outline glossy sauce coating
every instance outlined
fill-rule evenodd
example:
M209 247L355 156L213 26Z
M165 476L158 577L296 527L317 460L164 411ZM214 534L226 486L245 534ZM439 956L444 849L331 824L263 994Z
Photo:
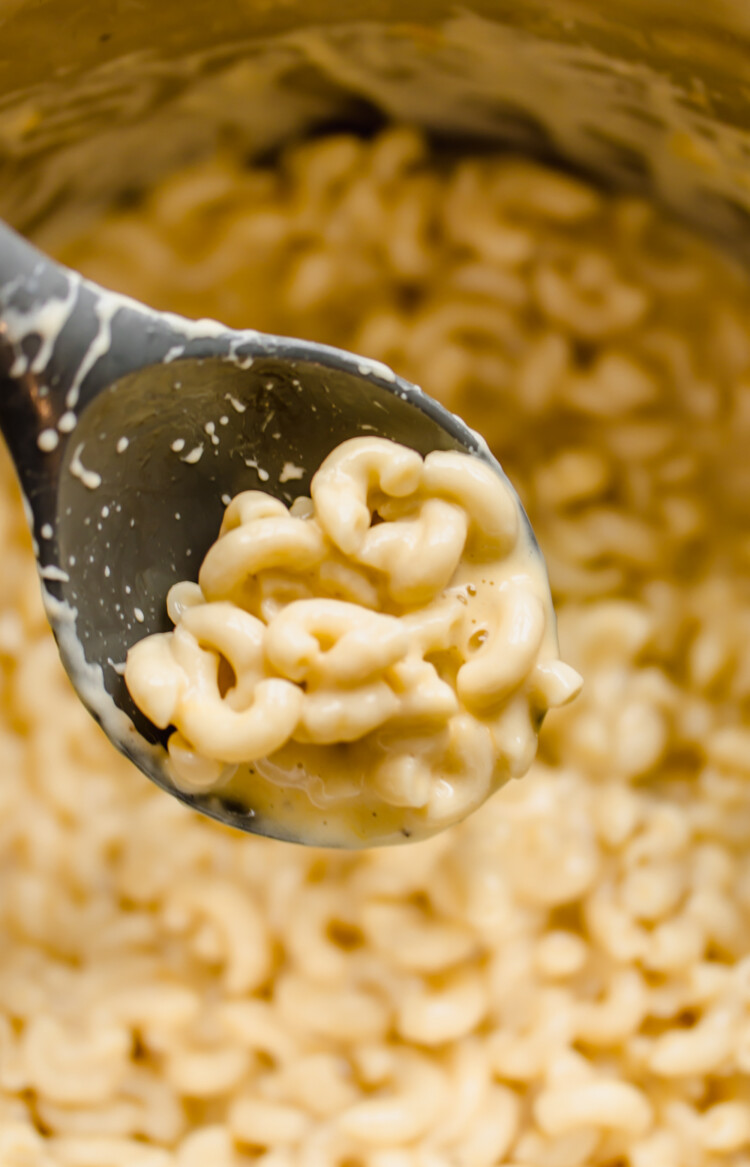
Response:
M184 790L219 790L279 823L292 837L347 846L421 838L465 817L510 777L522 777L535 757L538 728L547 709L572 699L582 682L558 657L555 623L544 565L513 491L490 466L466 454L436 451L425 456L380 437L347 440L329 454L311 481L311 498L298 498L291 507L260 491L244 491L229 504L217 541L203 560L197 584L176 584L167 601L175 632L148 637L130 649L124 677L137 705L161 728L176 726L168 745L174 782Z

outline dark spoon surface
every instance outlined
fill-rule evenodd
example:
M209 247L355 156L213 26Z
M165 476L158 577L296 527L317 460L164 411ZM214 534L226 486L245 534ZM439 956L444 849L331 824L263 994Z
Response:
M251 331L233 331L212 320L193 321L154 309L99 287L50 260L5 225L0 224L0 425L18 473L33 534L46 610L65 666L80 697L117 747L158 785L195 809L245 831L281 838L290 837L271 820L216 794L187 794L174 787L167 768L166 733L158 730L133 704L121 673L128 647L146 635L170 629L164 600L174 581L196 578L202 559L217 535L227 500L244 489L263 489L288 503L309 491L310 479L329 452L346 439L363 433L390 438L425 454L433 450L462 450L482 458L508 481L481 437L415 386L379 363L324 345Z

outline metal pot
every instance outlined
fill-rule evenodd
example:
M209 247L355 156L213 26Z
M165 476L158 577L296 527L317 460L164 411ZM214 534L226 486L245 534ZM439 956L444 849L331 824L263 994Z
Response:
M750 246L750 91L746 84L750 49L750 8L736 0L608 0L469 0L458 8L444 0L369 0L356 6L336 0L233 0L184 0L180 3L92 5L81 0L2 0L0 7L0 216L43 243L55 226L83 220L97 202L129 196L170 168L198 157L224 138L253 154L269 153L284 140L335 125L371 127L385 118L413 121L452 143L509 143L526 152L555 159L615 186L648 193L744 254Z

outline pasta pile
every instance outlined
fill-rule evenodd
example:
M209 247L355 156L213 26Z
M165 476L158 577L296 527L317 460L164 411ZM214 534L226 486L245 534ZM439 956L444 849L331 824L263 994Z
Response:
M9 1167L531 1167L742 1167L750 1159L750 553L747 448L750 426L750 288L736 267L640 201L612 196L530 163L487 157L452 162L434 157L416 133L395 128L367 143L339 136L292 148L273 171L219 159L175 176L133 208L112 212L60 256L95 277L165 307L338 343L392 363L483 430L519 490L546 555L559 615L562 653L586 678L581 698L546 724L539 759L523 782L509 784L467 821L422 844L356 854L316 851L240 836L184 810L116 756L68 690L41 613L21 510L2 461L0 609L0 1162Z
M334 447L311 478L311 497L299 496L290 507L262 490L244 490L228 504L218 537L203 559L197 583L185 580L170 588L166 605L175 630L138 640L128 651L124 678L137 707L161 729L174 727L167 744L173 781L182 790L230 790L253 808L270 802L275 828L300 830L305 841L359 844L424 837L465 817L510 777L523 777L534 759L540 722L549 708L570 701L580 689L581 677L559 660L548 583L516 497L494 468L465 453L435 450L425 455L384 438L359 436ZM290 792L308 794L307 804L288 812Z

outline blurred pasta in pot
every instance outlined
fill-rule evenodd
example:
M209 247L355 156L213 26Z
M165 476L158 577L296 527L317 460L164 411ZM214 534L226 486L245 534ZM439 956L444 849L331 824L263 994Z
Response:
M750 293L745 274L649 206L523 161L486 157L447 163L410 130L391 129L367 143L343 135L291 148L273 171L219 158L172 177L128 211L114 211L59 251L63 261L160 307L340 344L386 361L433 392L484 433L517 487L544 549L559 617L562 655L586 678L582 697L546 724L539 759L522 783L511 783L468 820L424 844L356 855L310 851L232 834L164 797L114 754L67 687L41 613L22 515L3 461L0 596L0 860L0 1162L28 1167L415 1167L740 1166L750 1153L750 571L750 486L745 455L750 429Z

